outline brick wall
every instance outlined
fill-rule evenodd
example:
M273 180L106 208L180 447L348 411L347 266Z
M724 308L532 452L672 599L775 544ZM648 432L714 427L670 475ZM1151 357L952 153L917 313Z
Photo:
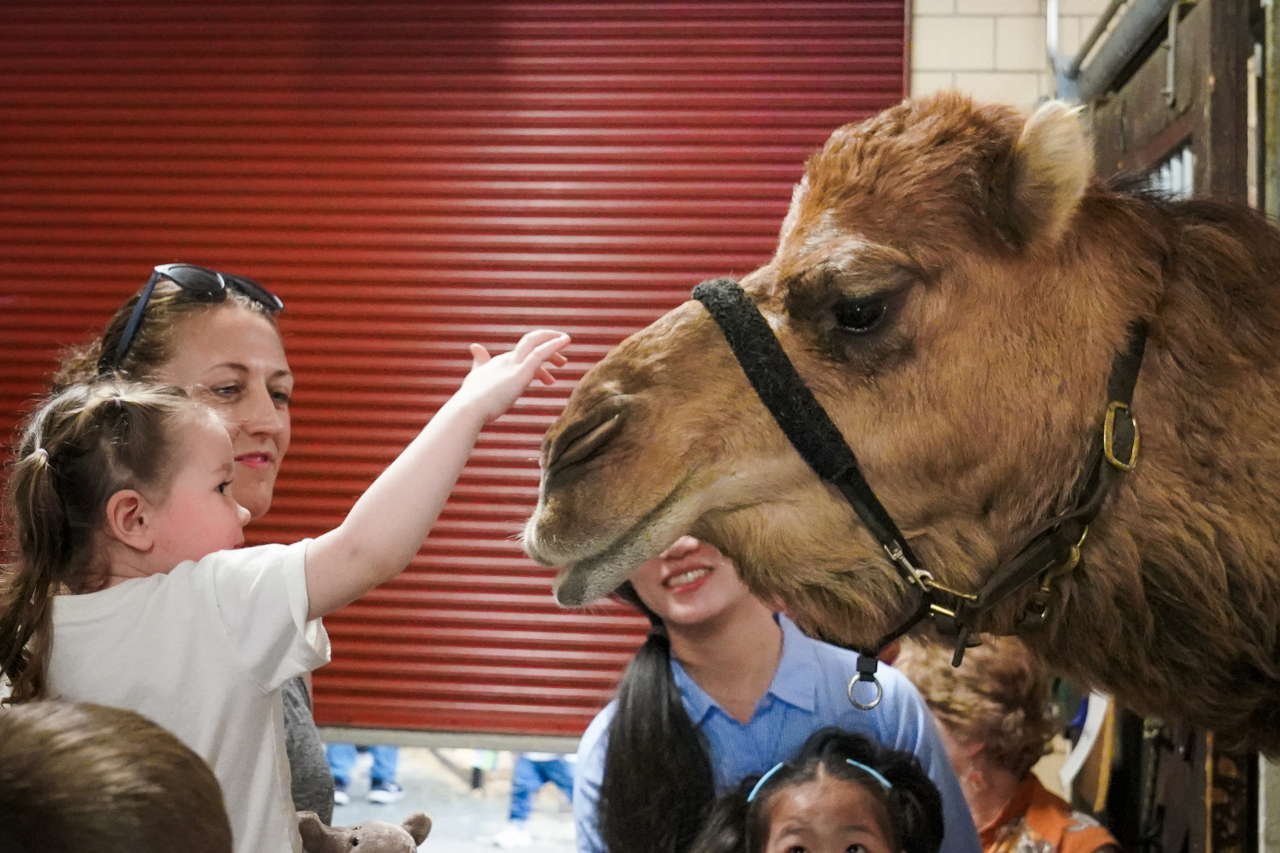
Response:
M1054 94L1054 80L1046 49L1045 0L913 0L912 95L918 95L944 88L957 88L983 100L1006 102L1027 110ZM1072 57L1108 4L1109 0L1059 0L1059 53Z

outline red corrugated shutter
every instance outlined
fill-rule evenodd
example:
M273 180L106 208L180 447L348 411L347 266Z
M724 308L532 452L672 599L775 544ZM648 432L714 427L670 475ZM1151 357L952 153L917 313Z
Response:
M291 541L327 530L461 381L471 340L503 348L531 327L552 326L573 333L572 366L560 387L534 390L486 433L426 547L402 577L327 619L335 660L316 675L318 720L332 724L435 730L577 734L610 695L644 623L611 604L582 613L559 611L550 598L550 573L524 558L515 537L536 499L538 442L582 371L625 336L680 302L703 277L749 271L768 257L802 160L837 126L893 104L904 95L905 0L832 2L504 3L6 0L0 7L0 230L1 428L8 434L22 405L43 387L58 347L89 337L159 261L186 260L244 273L277 289L287 304L284 327L297 385L293 442L270 515L250 529L252 541Z

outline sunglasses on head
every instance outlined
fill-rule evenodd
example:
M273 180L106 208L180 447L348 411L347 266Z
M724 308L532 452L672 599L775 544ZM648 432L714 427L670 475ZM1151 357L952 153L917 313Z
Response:
M273 314L283 310L283 301L255 281L239 276L188 264L176 263L156 266L141 293L114 352L108 357L105 353L99 363L99 374L105 374L117 369L122 363L136 337L155 286L161 279L167 279L197 298L206 301L219 301L225 299L228 289L234 289L260 304Z

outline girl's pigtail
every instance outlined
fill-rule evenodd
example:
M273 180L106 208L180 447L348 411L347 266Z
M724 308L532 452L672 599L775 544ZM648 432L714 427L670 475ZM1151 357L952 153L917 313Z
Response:
M20 447L21 456L10 472L8 505L19 560L10 565L0 586L0 669L10 681L11 693L3 702L13 704L44 698L45 676L52 643L52 598L57 585L55 578L57 568L65 563L72 536L67 527L65 510L54 483L55 472L47 448L40 446L42 431L37 424Z
M685 853L693 842L715 797L710 756L693 721L689 718L671 672L670 642L660 618L645 607L627 583L618 595L645 612L654 628L627 668L618 691L616 711L609 728L608 743L598 806L598 820L604 847L612 853Z
M690 853L748 853L747 838L747 821L751 806L747 795L759 777L749 775L737 788L727 792L716 801L707 817L702 829L690 849Z
M881 771L893 784L888 793L892 810L897 812L897 820L905 853L938 853L944 836L943 806L938 790L913 755L898 754Z

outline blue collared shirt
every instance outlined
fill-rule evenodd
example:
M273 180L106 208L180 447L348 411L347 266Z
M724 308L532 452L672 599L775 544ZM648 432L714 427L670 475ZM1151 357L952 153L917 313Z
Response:
M835 726L870 737L895 749L915 754L942 794L945 834L940 853L981 853L978 835L933 719L917 689L893 667L881 665L877 676L885 692L878 707L867 712L852 706L846 694L847 685L856 672L857 654L814 640L804 634L781 613L776 617L783 633L782 655L771 685L758 704L749 723L743 724L727 713L673 660L672 673L690 718L706 736L718 795L750 775L762 774L778 762L792 758L809 735L822 727ZM605 853L597 823L597 805L607 746L607 731L616 707L616 699L598 714L580 740L573 798L577 846L580 853Z

